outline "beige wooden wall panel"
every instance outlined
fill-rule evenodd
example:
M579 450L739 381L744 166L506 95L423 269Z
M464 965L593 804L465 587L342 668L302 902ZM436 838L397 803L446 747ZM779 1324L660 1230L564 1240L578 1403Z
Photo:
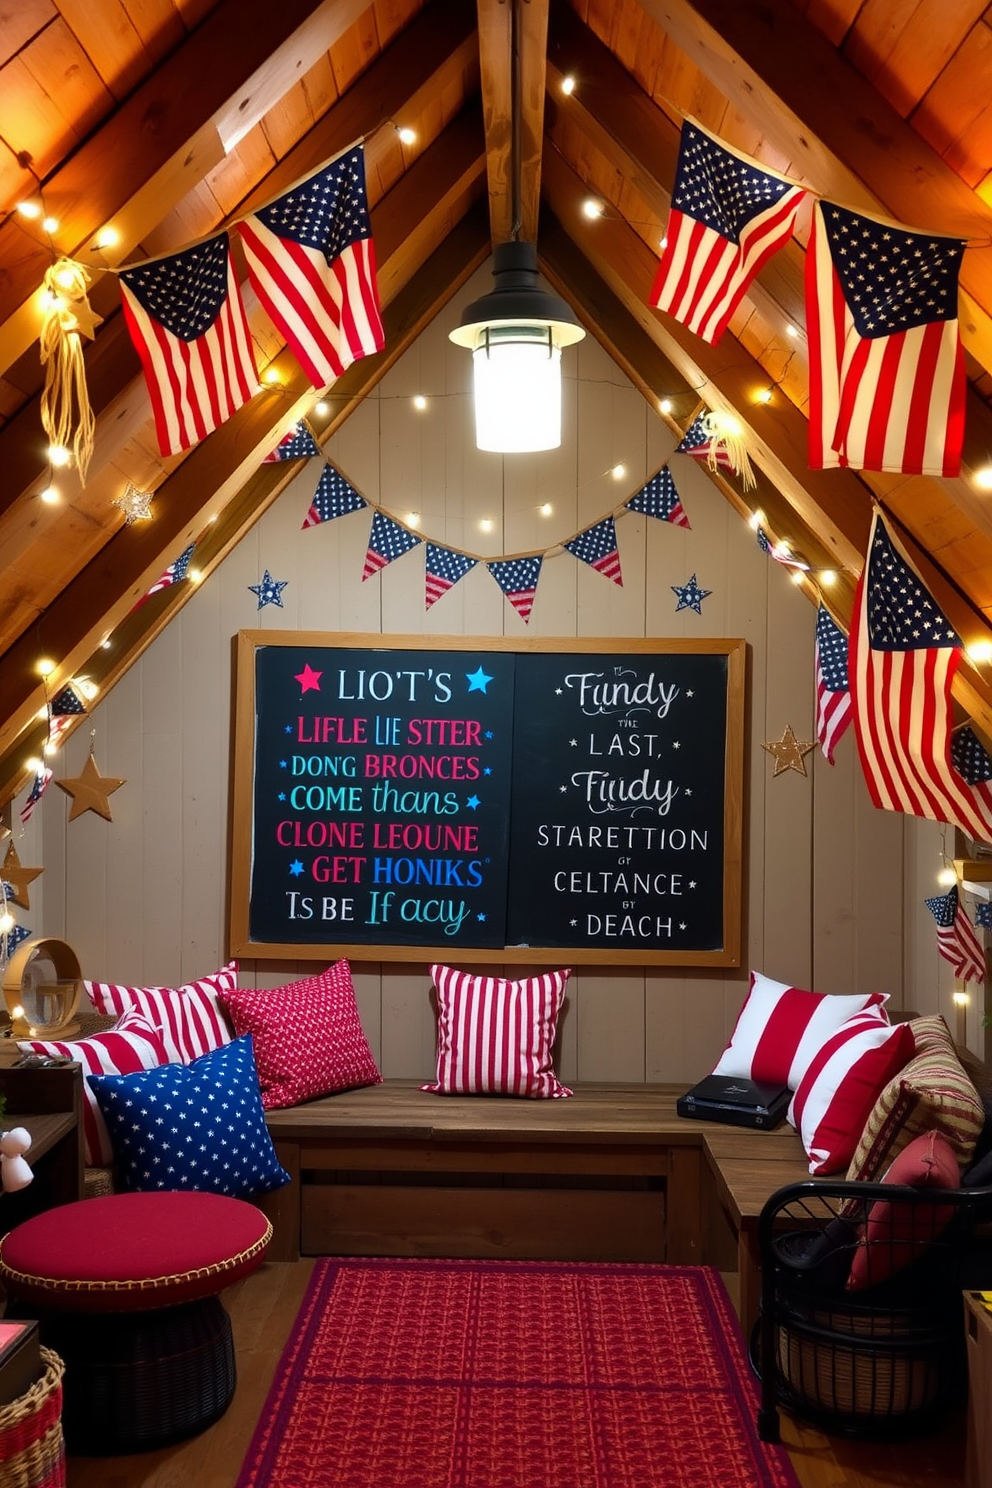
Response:
M468 356L446 340L461 304L490 287L485 269L422 337L329 443L326 455L364 495L402 520L419 510L422 535L490 557L560 543L625 500L669 458L691 525L690 532L630 513L616 519L625 580L622 589L562 552L546 559L530 627L524 625L481 564L428 612L424 607L422 548L362 583L369 511L301 529L322 466L310 461L91 718L99 767L128 781L111 799L112 823L87 813L68 826L68 799L52 785L23 839L44 851L39 933L67 935L89 975L127 982L173 983L215 970L225 959L232 638L239 629L305 629L494 636L743 636L748 642L744 949L741 969L581 967L571 980L558 1049L563 1078L692 1081L712 1066L732 1027L752 968L830 992L882 985L914 1007L954 1010L921 903L933 889L933 854L919 840L929 829L872 811L853 759L853 736L843 742L833 771L817 752L807 756L807 775L772 776L772 761L760 745L791 722L800 737L813 733L813 611L692 459L672 454L674 438L591 337L566 354L566 436L558 453L507 460L474 449ZM433 1073L434 1027L426 966L369 960L353 964L363 1025L386 1075L427 1078ZM319 969L319 961L259 961L242 964L242 982L270 988ZM265 571L286 582L282 606L259 609L249 589ZM693 574L710 594L701 611L676 611L673 591ZM79 773L90 745L83 726L56 763L56 775ZM619 483L608 472L621 460L629 471ZM429 399L423 414L412 407L416 392ZM489 537L477 525L484 516L497 524Z

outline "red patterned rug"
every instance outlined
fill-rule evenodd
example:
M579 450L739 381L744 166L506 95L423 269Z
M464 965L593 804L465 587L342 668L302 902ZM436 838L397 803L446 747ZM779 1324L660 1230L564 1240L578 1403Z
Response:
M758 1442L754 1425L756 1390L745 1359L738 1323L718 1273L710 1268L657 1265L433 1260L319 1260L238 1481L238 1488L717 1488L800 1488L784 1449Z

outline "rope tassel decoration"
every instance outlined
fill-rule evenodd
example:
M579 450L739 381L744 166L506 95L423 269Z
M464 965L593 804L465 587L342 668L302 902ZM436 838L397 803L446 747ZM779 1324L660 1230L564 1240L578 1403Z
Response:
M712 410L704 415L702 422L710 441L707 463L712 470L716 470L722 465L727 464L740 479L744 491L755 488L756 482L746 446L744 429L735 417L720 410Z
M88 302L87 292L90 276L86 268L74 260L62 257L46 271L44 282L44 315L40 340L41 363L46 371L40 409L42 425L51 444L71 450L81 484L85 482L95 440L95 421L88 397L81 336L93 337L102 318L94 314Z

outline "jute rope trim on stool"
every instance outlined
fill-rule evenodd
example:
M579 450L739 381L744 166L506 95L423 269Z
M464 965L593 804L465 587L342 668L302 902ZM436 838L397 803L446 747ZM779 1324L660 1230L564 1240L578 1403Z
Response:
M0 1259L0 1277L13 1282L28 1283L34 1288L56 1292L114 1292L151 1291L161 1287L199 1281L221 1275L241 1264L252 1260L267 1247L273 1232L271 1221L267 1222L266 1230L260 1239L247 1249L227 1258L222 1262L182 1272L136 1280L119 1281L92 1279L49 1278L15 1270Z

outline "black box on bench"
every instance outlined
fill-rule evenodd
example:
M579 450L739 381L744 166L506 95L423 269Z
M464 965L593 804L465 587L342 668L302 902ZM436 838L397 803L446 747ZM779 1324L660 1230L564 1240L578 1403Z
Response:
M676 1107L679 1116L716 1121L749 1128L773 1128L781 1121L787 1109L791 1096L790 1089L729 1076L710 1075L677 1100Z

